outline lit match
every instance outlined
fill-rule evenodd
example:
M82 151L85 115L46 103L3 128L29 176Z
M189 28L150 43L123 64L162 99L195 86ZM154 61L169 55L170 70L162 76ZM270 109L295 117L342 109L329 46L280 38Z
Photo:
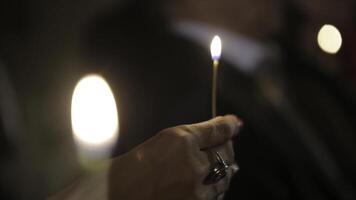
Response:
M214 37L211 43L211 54L213 62L212 89L212 97L211 101L212 111L212 116L213 118L217 116L216 101L217 103L217 86L218 70L220 55L221 57L222 45L221 40L219 36L214 36Z

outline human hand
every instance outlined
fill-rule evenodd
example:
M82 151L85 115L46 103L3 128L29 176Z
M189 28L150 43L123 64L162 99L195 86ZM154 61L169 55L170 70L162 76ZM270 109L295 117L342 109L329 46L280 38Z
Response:
M183 125L172 128L165 129L152 138L142 144L128 153L113 160L111 166L109 174L109 199L118 199L133 200L144 199L167 200L179 200L183 199L188 200L215 199L222 194L228 189L230 180L233 174L233 168L229 168L226 177L216 183L212 183L208 184L204 183L206 178L214 166L216 161L213 161L211 151L217 151L227 163L234 164L234 153L231 140L238 132L242 124L236 117L230 115L223 117L218 117L208 121L197 124L189 125Z

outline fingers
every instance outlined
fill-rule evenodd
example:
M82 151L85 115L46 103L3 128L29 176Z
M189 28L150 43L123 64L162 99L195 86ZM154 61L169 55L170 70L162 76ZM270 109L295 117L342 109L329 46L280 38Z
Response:
M227 171L227 176L225 178L214 184L211 186L215 188L216 194L217 199L223 199L225 191L226 192L227 192L230 186L230 183L232 179L236 172L235 170L237 165L235 164L233 164L234 168L230 167L229 168Z
M208 121L196 124L191 125L189 126L191 134L195 137L198 143L200 148L203 149L220 145L231 139L232 137L236 136L238 132L242 125L242 122L233 115L228 115L223 117L218 117Z
M206 194L204 195L209 198L203 198L205 199L223 199L225 193L229 188L231 180L235 172L233 168L229 168L227 172L227 176L218 182L213 184L207 185L202 185L200 189L200 194Z
M237 164L235 163L235 159L232 140L231 142L231 140L226 143L217 147L211 149L208 151L217 152L218 152L226 163L227 163L229 167L227 171L226 177L222 179L216 183L210 184L210 187L211 193L214 193L214 199L222 200L223 198L224 200L225 192L229 189L230 183L233 177L237 172L239 168ZM212 165L213 167L214 165L214 161L210 161Z
M205 194L208 198L202 198L205 199L224 199L224 194L229 188L231 180L235 173L237 172L238 168L237 164L235 163L233 147L232 141L230 140L224 144L206 151L200 151L200 160L204 160L203 164L208 166L205 171L205 181L211 172L211 171L215 166L217 162L215 156L214 151L218 152L223 159L229 165L226 176L222 179L215 183L202 184L201 187L202 192L199 194Z
M220 181L215 184L216 190L218 191L218 195L219 194L223 193L227 191L230 185L231 180L236 172L236 170L235 172L233 167L232 169L229 165L229 168L227 170L227 174L225 178L224 178ZM235 166L237 165L235 164L234 164Z
M170 155L168 150L164 155L168 155L167 159L171 161L171 156L174 155L176 159L172 161L178 160L180 162L174 162L171 166L181 170L177 177L170 173L168 177L173 177L177 179L176 182L179 184L184 183L184 185L191 185L190 189L195 192L189 193L197 197L196 199L216 199L218 195L223 193L228 189L230 180L232 175L232 172L229 166L226 177L212 184L204 184L204 180L210 175L217 163L216 159L210 159L207 152L216 151L229 165L235 162L233 147L231 139L237 134L243 123L233 115L229 115L224 117L218 117L205 122L191 125L183 125L171 128L161 131L157 137L163 146L168 145L172 153ZM172 180L168 180L168 182L172 182Z

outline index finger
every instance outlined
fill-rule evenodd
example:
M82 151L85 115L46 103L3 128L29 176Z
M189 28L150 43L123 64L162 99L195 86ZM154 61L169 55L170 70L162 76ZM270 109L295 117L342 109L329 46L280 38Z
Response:
M196 124L190 125L191 130L194 130L190 133L196 138L200 148L204 149L220 145L224 143L232 138L238 134L238 132L242 126L242 122L236 117L232 115L228 115L223 117L217 117L208 121Z

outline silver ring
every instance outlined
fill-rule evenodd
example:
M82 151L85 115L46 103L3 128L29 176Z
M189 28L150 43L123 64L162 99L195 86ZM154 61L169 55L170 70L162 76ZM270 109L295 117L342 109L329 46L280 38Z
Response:
M218 162L219 163L224 166L225 169L227 170L229 167L225 161L219 153L215 151L214 153Z
M216 183L222 179L226 177L229 166L227 164L223 159L219 153L215 151L216 152L213 152L215 156L215 158L217 162L214 167L209 174L205 180L205 181L207 184Z

